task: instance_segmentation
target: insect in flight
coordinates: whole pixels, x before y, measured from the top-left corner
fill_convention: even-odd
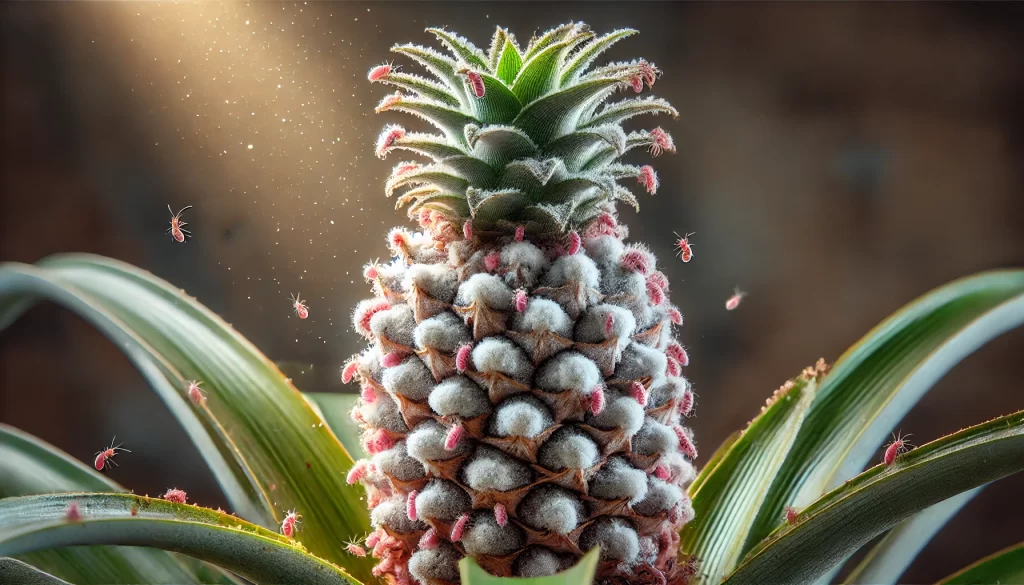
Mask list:
[[[176,215],[168,204],[168,211],[171,213],[170,226],[165,233],[170,233],[173,239],[179,243],[183,243],[187,237],[191,237],[191,232],[183,228],[188,223],[181,220],[181,214],[192,207],[191,205],[183,207]]]
[[[130,452],[130,450],[124,449],[119,445],[114,447],[115,437],[108,448],[97,453],[94,463],[95,468],[97,471],[101,471],[110,464],[116,465],[112,458],[117,454],[118,451]]]
[[[689,241],[689,237],[696,233],[692,232],[680,237],[678,233],[675,234],[677,238],[676,247],[679,251],[679,256],[684,263],[689,262],[692,258],[693,254],[692,249],[692,245]]]
[[[742,291],[737,287],[734,290],[733,295],[726,300],[725,306],[726,310],[731,311],[735,309],[739,306],[741,301],[747,294],[746,292]]]
[[[290,297],[294,309],[297,316],[301,319],[306,319],[308,316],[308,308],[304,301],[301,301],[299,294],[295,294]]]

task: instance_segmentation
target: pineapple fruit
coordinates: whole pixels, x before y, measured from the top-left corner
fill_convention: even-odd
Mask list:
[[[390,63],[370,69],[369,80],[399,89],[383,99],[376,111],[410,112],[436,128],[436,132],[414,132],[389,124],[377,142],[378,157],[405,150],[424,160],[397,164],[385,188],[421,227],[416,233],[397,227],[387,235],[393,262],[365,266],[375,296],[358,304],[353,317],[355,329],[371,343],[343,369],[343,380],[360,380],[362,396],[354,411],[369,458],[358,461],[348,480],[364,484],[375,530],[366,541],[379,561],[374,573],[393,583],[451,584],[459,581],[457,561],[468,554],[495,576],[542,576],[566,569],[594,546],[602,548],[598,583],[671,583],[685,580],[685,568],[676,564],[679,530],[694,514],[685,490],[695,476],[693,435],[682,423],[693,407],[693,394],[681,371],[689,358],[672,333],[683,317],[668,299],[668,283],[648,248],[626,243],[627,227],[617,221],[616,202],[637,206],[637,198],[620,180],[654,194],[659,184],[653,168],[618,162],[625,153],[640,146],[655,156],[675,150],[670,135],[660,128],[625,133],[621,123],[639,114],[678,114],[666,101],[652,97],[614,98],[623,90],[639,93],[654,85],[661,71],[643,59],[592,67],[596,57],[633,30],[596,36],[583,24],[569,23],[533,38],[523,50],[512,35],[499,27],[486,53],[454,33],[430,28],[451,53],[402,44],[392,49],[423,66],[433,78],[402,72]]]

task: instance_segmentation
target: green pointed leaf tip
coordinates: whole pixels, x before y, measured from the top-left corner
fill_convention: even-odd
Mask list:
[[[873,538],[922,510],[955,495],[1024,469],[1024,410],[971,427],[919,447],[903,455],[890,466],[880,464],[868,470],[821,497],[799,513],[795,524],[781,526],[750,552],[741,564],[725,582],[729,585],[813,582]]]
[[[524,52],[516,43],[514,36],[498,26],[485,53],[464,37],[440,28],[428,28],[447,52],[407,44],[394,46],[393,51],[415,60],[436,80],[398,72],[390,65],[371,69],[370,80],[403,88],[409,95],[398,93],[384,98],[377,111],[400,111],[417,116],[439,128],[444,140],[413,145],[401,128],[389,126],[379,140],[377,154],[382,157],[392,148],[405,148],[443,163],[446,156],[468,155],[491,167],[499,177],[505,165],[541,150],[548,157],[560,157],[567,169],[601,174],[627,151],[628,142],[620,124],[639,114],[677,113],[666,101],[647,97],[611,104],[605,103],[616,91],[631,88],[638,93],[653,85],[661,71],[642,59],[592,69],[593,62],[614,43],[636,32],[622,29],[597,38],[583,23],[566,23],[534,37]],[[603,210],[612,210],[618,201],[638,208],[636,196],[621,186],[599,196],[589,191],[579,193],[580,200],[560,202],[535,199],[532,206],[511,205],[493,220],[498,233],[532,221],[539,227],[532,235],[542,240],[560,237],[568,229],[584,229]],[[450,224],[461,225],[475,213],[473,204],[465,210],[436,203],[450,222],[436,222],[423,228],[442,239],[451,237]],[[511,137],[502,144],[480,141],[474,136],[485,136],[493,128],[514,130],[526,140]],[[487,192],[510,186],[468,178],[470,187]],[[636,133],[633,145],[651,144],[649,132]],[[388,192],[422,184],[411,182],[388,184]],[[438,192],[452,192],[452,185],[439,185]],[[552,207],[566,203],[565,210],[554,213]],[[663,147],[654,154],[675,150]]]

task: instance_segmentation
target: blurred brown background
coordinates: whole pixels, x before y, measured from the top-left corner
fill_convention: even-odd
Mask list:
[[[401,220],[381,191],[391,164],[374,158],[371,144],[388,117],[371,113],[386,89],[364,82],[367,68],[389,58],[388,47],[398,41],[432,42],[422,28],[446,24],[485,47],[496,24],[508,26],[521,38],[569,19],[584,20],[599,32],[630,25],[643,33],[616,46],[608,58],[644,56],[665,70],[655,90],[681,110],[680,120],[656,120],[674,134],[680,153],[656,161],[663,187],[656,197],[644,199],[641,217],[625,212],[634,239],[648,242],[662,259],[687,322],[682,334],[694,360],[688,371],[700,396],[696,429],[704,454],[753,415],[771,390],[821,355],[831,361],[881,319],[934,286],[984,269],[1024,265],[1024,11],[1020,4],[698,4],[294,3],[168,4],[124,3],[8,3],[1,5],[3,165],[0,204],[0,260],[31,262],[54,252],[83,251],[105,254],[145,267],[188,291],[223,316],[274,360],[282,360],[303,391],[343,391],[337,369],[360,345],[347,320],[351,306],[369,293],[359,274],[365,260],[387,256],[383,233]],[[40,306],[0,335],[0,418],[88,460],[116,434],[131,450],[111,476],[145,494],[180,486],[201,504],[226,506],[192,445],[119,351],[83,322],[54,306]],[[1024,405],[1017,366],[1024,353],[1024,330],[997,339],[951,372],[900,425],[920,443]],[[1024,539],[1024,477],[991,485],[960,514],[904,577],[906,582],[931,582],[992,551]],[[196,236],[181,246],[165,236],[168,206],[196,206],[184,216]],[[672,259],[672,232],[695,231],[695,260],[685,266]],[[289,292],[309,299],[311,317],[301,323],[290,313]],[[736,284],[750,293],[738,311],[726,313],[722,304]]]

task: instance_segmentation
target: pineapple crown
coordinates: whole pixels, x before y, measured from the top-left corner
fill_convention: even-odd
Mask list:
[[[637,32],[628,28],[597,37],[583,23],[568,23],[534,37],[523,51],[512,35],[499,26],[486,53],[461,36],[441,29],[427,28],[450,50],[450,56],[412,43],[393,46],[392,51],[411,58],[433,74],[431,78],[398,71],[390,62],[370,69],[369,81],[392,85],[400,90],[382,99],[375,111],[402,111],[421,117],[441,133],[409,132],[399,125],[387,125],[377,141],[376,154],[382,159],[395,150],[407,150],[428,158],[430,162],[399,162],[385,186],[388,197],[402,190],[395,208],[408,207],[408,213],[439,241],[501,237],[515,231],[517,240],[528,234],[534,239],[557,239],[572,231],[583,230],[603,216],[614,213],[617,200],[638,208],[637,197],[618,181],[631,178],[652,195],[659,187],[653,167],[623,164],[618,160],[633,147],[644,146],[655,156],[676,150],[670,135],[660,128],[625,133],[622,123],[639,114],[679,114],[666,100],[652,97],[608,101],[617,91],[630,87],[636,94],[653,85],[661,73],[653,64],[641,59],[591,68],[598,56],[618,41]]]

